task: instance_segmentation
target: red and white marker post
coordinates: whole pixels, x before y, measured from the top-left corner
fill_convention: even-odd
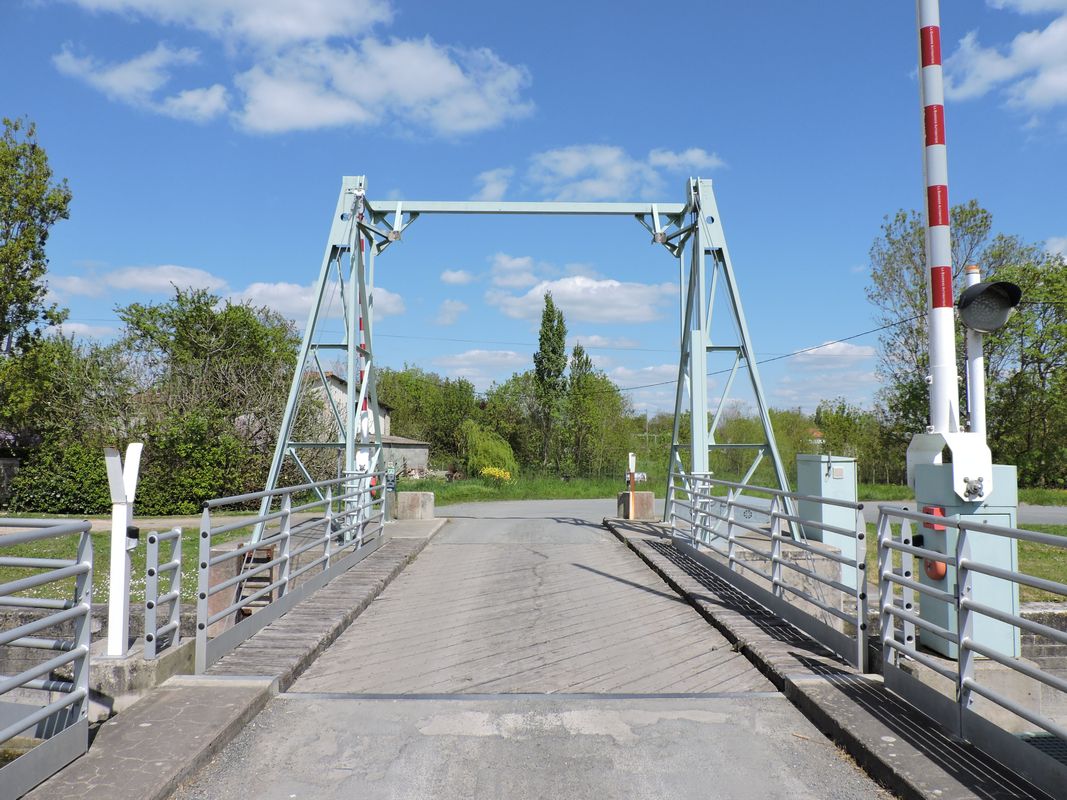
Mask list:
[[[920,81],[924,126],[924,168],[927,213],[926,254],[928,272],[930,389],[930,433],[946,433],[959,431],[959,394],[956,364],[955,330],[950,219],[939,4],[938,0],[917,0],[917,12],[920,53]]]

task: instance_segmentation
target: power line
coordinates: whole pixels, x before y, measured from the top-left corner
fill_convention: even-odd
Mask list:
[[[797,356],[833,345],[843,343],[866,336],[919,319],[924,315],[918,315],[897,321],[872,329],[816,345],[779,355],[758,360],[755,364],[760,365]],[[660,386],[677,384],[677,379],[630,387],[618,387],[619,393]],[[731,371],[729,368],[706,373],[708,377],[726,373]]]

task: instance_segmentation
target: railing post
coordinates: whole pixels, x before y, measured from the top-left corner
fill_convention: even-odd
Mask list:
[[[728,502],[726,506],[728,550],[728,560],[730,571],[737,571],[736,558],[736,551],[735,512],[733,506]],[[732,492],[732,490],[728,490],[728,497]]]
[[[181,613],[182,552],[182,529],[179,525],[172,529],[176,534],[172,551],[171,561],[177,561],[178,567],[172,572],[171,591],[177,595],[171,607],[170,622],[175,624],[170,646],[175,647],[180,643],[181,637],[180,625]]]
[[[207,654],[210,580],[211,524],[210,507],[205,506],[202,515],[198,543],[198,581],[196,625],[196,673],[200,674],[207,670]]]
[[[152,659],[156,657],[157,649],[156,634],[159,628],[157,620],[157,606],[159,594],[158,583],[159,554],[158,532],[150,531],[147,538],[146,565],[144,632],[145,645],[144,650],[145,659]]]
[[[896,653],[888,643],[895,639],[894,617],[888,611],[894,602],[893,593],[893,585],[886,576],[892,571],[892,552],[888,546],[892,536],[890,518],[884,511],[880,511],[877,531],[878,541],[879,620],[882,649],[883,675],[887,666],[896,666]]]
[[[975,654],[968,646],[973,639],[973,614],[966,602],[972,598],[972,573],[969,567],[970,549],[969,536],[964,522],[958,528],[956,555],[956,591],[958,646],[958,657],[957,666],[958,676],[957,697],[960,719],[959,729],[962,735],[966,735],[965,712],[970,709],[973,702],[970,686],[974,680],[974,668]]]
[[[771,500],[770,511],[771,550],[772,560],[772,592],[777,597],[784,597],[784,592],[782,585],[781,546],[781,535],[778,529],[779,495],[774,495]]]
[[[332,486],[327,487],[325,502],[326,504],[325,517],[324,564],[323,571],[328,570],[331,564],[333,537],[333,509]]]
[[[914,574],[914,554],[903,552],[901,556],[901,575],[911,581]],[[903,621],[904,644],[913,648],[917,647],[915,624],[909,621]],[[915,590],[905,586],[902,591],[902,602],[904,610],[910,612],[915,611]],[[901,544],[913,545],[912,526],[912,520],[901,519]]]
[[[75,691],[82,695],[82,699],[72,709],[67,719],[84,719],[88,717],[90,684],[90,662],[92,602],[93,550],[91,531],[87,529],[80,533],[77,557],[80,564],[86,566],[86,571],[78,576],[75,582],[74,603],[85,608],[85,613],[74,619],[74,646],[82,650],[83,656],[72,663],[72,681]]]
[[[284,596],[287,590],[290,572],[291,532],[291,494],[286,493],[282,499],[280,528],[281,538],[281,572],[278,598]]]
[[[865,674],[868,670],[868,648],[867,644],[868,616],[868,587],[866,567],[867,530],[862,503],[855,510],[856,519],[855,524],[856,538],[855,557],[856,599],[857,629],[856,633],[858,651],[857,667]]]

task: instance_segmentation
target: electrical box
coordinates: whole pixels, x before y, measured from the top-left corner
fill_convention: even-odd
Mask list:
[[[797,454],[797,490],[799,494],[857,503],[857,472],[855,459],[841,456]],[[853,509],[809,501],[798,501],[798,515],[805,520],[825,524],[852,531],[856,530],[856,513]],[[862,554],[860,550],[861,544],[854,537],[823,530],[813,525],[801,525],[806,539],[821,542],[840,551],[843,556],[853,559]],[[840,582],[855,589],[859,578],[856,568],[841,564]]]
[[[993,465],[993,490],[983,502],[964,502],[953,491],[952,464],[916,465],[915,478],[916,510],[957,519],[1010,527],[1016,527],[1018,500],[1016,466]],[[1018,570],[1017,539],[971,531],[968,535],[971,561],[1013,570]],[[972,599],[1006,613],[1019,615],[1019,587],[1014,582],[972,572]],[[1009,657],[1018,657],[1021,651],[1020,632],[1015,626],[975,613],[973,628],[974,641]],[[956,570],[954,566],[917,559],[916,572],[921,583],[946,592],[956,593]],[[958,534],[957,529],[928,524],[913,527],[913,537],[921,536],[922,547],[955,556]],[[955,633],[959,630],[955,605],[921,595],[918,599],[921,618]],[[918,635],[924,647],[949,658],[958,658],[958,646],[928,631],[920,630]]]

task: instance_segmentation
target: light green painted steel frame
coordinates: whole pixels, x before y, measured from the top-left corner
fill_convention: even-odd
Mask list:
[[[336,448],[344,454],[342,474],[354,478],[350,490],[362,487],[363,475],[379,471],[382,451],[373,352],[373,259],[390,245],[400,240],[406,228],[422,214],[481,214],[633,216],[679,264],[682,335],[669,482],[665,516],[669,514],[676,487],[674,479],[687,471],[680,458],[680,424],[685,411],[690,413],[689,473],[707,473],[710,449],[748,447],[756,450],[753,462],[741,482],[747,482],[765,455],[771,456],[780,490],[789,491],[786,475],[777,447],[736,281],[710,180],[692,178],[687,182],[685,203],[500,202],[366,200],[366,180],[360,177],[344,177],[319,275],[315,300],[309,316],[266,488],[275,489],[286,458],[292,459],[311,483],[331,476],[312,475],[298,455],[301,449]],[[715,443],[715,433],[736,375],[743,367],[749,376],[765,441],[742,445]],[[292,437],[307,377],[320,381],[339,431],[335,442],[304,442]],[[320,349],[345,356],[349,386],[344,416],[333,402],[319,356]],[[334,280],[339,284],[346,334],[342,342],[320,340],[324,300]],[[733,367],[709,425],[708,354],[716,352],[734,352]],[[714,345],[711,340],[712,313],[721,283],[739,337],[736,346]],[[364,346],[359,346],[359,319],[365,320]],[[357,393],[354,378],[362,369],[364,376]],[[681,285],[688,260],[688,281]],[[364,399],[368,400],[366,412],[361,411]],[[268,509],[269,497],[260,513]]]
[[[732,262],[710,179],[689,179],[686,212],[691,219],[688,235],[677,250],[680,277],[685,274],[685,260],[688,255],[689,269],[681,322],[681,343],[672,446],[663,520],[670,519],[675,493],[687,489],[686,474],[708,474],[709,454],[712,450],[751,449],[755,451],[753,460],[739,482],[746,485],[763,459],[770,455],[779,489],[789,492],[787,474],[779,453]],[[716,442],[716,432],[738,373],[742,368],[747,373],[764,437],[764,441],[742,444]],[[734,359],[713,415],[708,400],[708,356],[714,353],[734,353]],[[716,296],[722,291],[737,334],[735,345],[714,344],[712,337],[712,325]],[[687,410],[690,415],[689,465],[682,463],[680,436],[682,420]]]

